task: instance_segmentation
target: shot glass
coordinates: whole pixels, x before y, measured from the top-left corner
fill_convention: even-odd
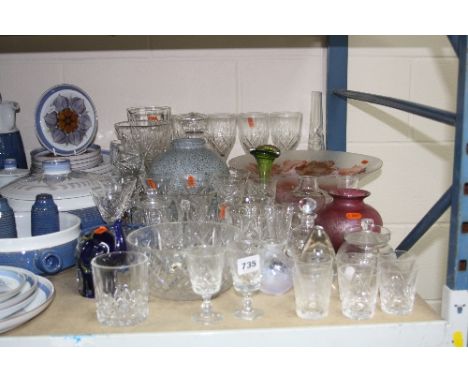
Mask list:
[[[149,314],[148,259],[144,254],[138,252],[122,251],[120,252],[113,252],[97,256],[91,261],[96,303],[97,319],[102,325],[111,326],[131,326],[136,325],[144,321]]]
[[[311,262],[306,262],[295,260],[293,271],[293,278],[295,299],[296,311],[297,316],[303,319],[320,319],[328,317],[331,290],[333,275],[333,261],[331,257],[325,257],[319,260]]]
[[[360,320],[368,319],[372,318],[375,312],[376,301],[378,289],[377,278],[377,256],[366,256],[360,253],[352,253],[350,252],[337,261],[338,282],[339,286],[341,302],[341,308],[343,315],[351,319]]]
[[[395,315],[409,315],[413,309],[416,291],[417,268],[416,263],[416,256],[411,253],[403,251],[396,251],[396,256],[389,256],[381,257],[379,261],[380,280],[379,292],[380,290],[380,300],[381,308],[384,313]]]

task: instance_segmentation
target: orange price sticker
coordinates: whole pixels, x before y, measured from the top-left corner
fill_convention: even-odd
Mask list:
[[[157,184],[151,179],[147,179],[146,182],[149,187],[153,189],[157,189]]]
[[[362,214],[358,212],[349,212],[345,215],[347,219],[351,220],[355,220],[360,219],[362,218]]]
[[[247,120],[248,125],[250,128],[254,128],[255,127],[255,123],[254,118],[250,117],[248,117]]]
[[[219,212],[219,216],[218,216],[221,221],[225,219],[226,215],[226,206],[227,205],[224,204],[220,205]]]
[[[192,188],[196,187],[196,180],[194,176],[190,175],[189,175],[187,179],[187,186],[188,188]]]
[[[97,234],[101,234],[108,231],[108,228],[104,226],[101,226],[97,228],[97,230],[96,228],[94,232]]]

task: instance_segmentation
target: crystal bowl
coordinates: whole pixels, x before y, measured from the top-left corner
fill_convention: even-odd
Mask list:
[[[145,253],[150,261],[150,286],[151,294],[157,297],[173,300],[194,300],[201,299],[192,290],[189,276],[185,260],[186,254],[191,248],[199,246],[217,246],[223,252],[230,243],[237,239],[239,235],[239,229],[235,226],[223,223],[207,222],[185,222],[163,223],[141,228],[130,233],[127,237],[127,246],[132,250]],[[228,266],[226,260],[223,276],[223,282],[220,293],[229,289],[232,283]]]

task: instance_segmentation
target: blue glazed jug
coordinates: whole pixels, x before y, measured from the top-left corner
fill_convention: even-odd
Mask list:
[[[22,138],[16,126],[16,113],[20,110],[18,102],[7,101],[3,101],[0,94],[0,169],[4,169],[4,160],[8,158],[12,158],[16,159],[17,167],[27,169],[27,163]]]

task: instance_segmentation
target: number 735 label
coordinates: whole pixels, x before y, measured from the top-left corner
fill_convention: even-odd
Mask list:
[[[252,256],[245,257],[237,260],[237,271],[238,275],[242,275],[250,273],[259,271],[260,269],[260,256],[258,255],[254,255]]]

